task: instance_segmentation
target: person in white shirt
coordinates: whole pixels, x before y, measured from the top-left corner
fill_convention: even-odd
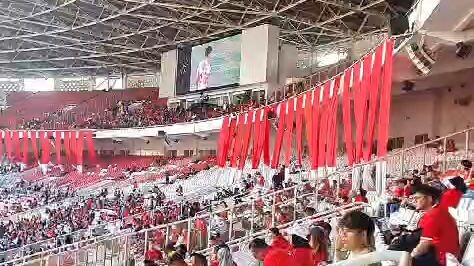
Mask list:
[[[205,50],[205,57],[199,64],[197,69],[196,82],[196,86],[197,90],[203,90],[207,88],[208,88],[209,83],[209,79],[211,74],[210,55],[212,51],[212,47],[208,46]]]

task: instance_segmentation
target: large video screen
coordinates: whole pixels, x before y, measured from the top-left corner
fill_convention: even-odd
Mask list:
[[[196,91],[219,87],[236,84],[238,84],[240,80],[241,45],[241,35],[239,34],[197,46],[192,48],[191,57],[190,91]]]

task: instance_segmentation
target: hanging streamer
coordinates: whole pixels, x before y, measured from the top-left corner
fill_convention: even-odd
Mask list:
[[[318,148],[318,163],[317,167],[322,167],[326,166],[326,155],[327,143],[328,131],[327,133],[328,128],[329,106],[329,98],[331,86],[332,81],[330,81],[323,85],[323,96],[321,104],[320,124],[319,129]]]
[[[309,156],[311,163],[311,169],[316,169],[315,157],[314,153],[313,136],[313,109],[312,102],[313,94],[315,93],[314,90],[305,93],[303,98],[304,100],[304,112],[305,128],[306,142],[308,146],[308,150]]]
[[[271,124],[268,118],[265,121],[264,128],[264,138],[263,142],[264,142],[263,150],[263,154],[264,164],[268,166],[270,166],[270,136]],[[274,108],[270,106],[265,108],[267,109],[267,118],[269,113],[274,111]]]
[[[41,157],[41,164],[48,164],[50,161],[50,142],[48,136],[48,132],[40,132],[40,141],[42,150]]]
[[[84,147],[84,142],[85,136],[84,131],[80,131],[79,134],[78,138],[76,142],[76,149],[77,165],[83,165],[84,163],[83,157]]]
[[[248,151],[250,140],[254,115],[254,112],[255,111],[251,110],[247,112],[247,122],[246,120],[245,126],[241,148],[241,152],[239,164],[239,169],[243,170],[248,156]]]
[[[55,146],[56,160],[56,164],[60,165],[61,163],[61,147],[62,131],[56,131],[55,134]]]
[[[338,136],[338,127],[337,123],[338,111],[338,103],[339,95],[338,95],[341,77],[337,76],[334,80],[334,86],[332,91],[333,95],[330,99],[330,103],[328,111],[328,124],[327,147],[327,157],[326,155],[327,166],[332,167],[336,167],[337,146]]]
[[[287,111],[286,120],[286,129],[284,139],[285,137],[285,166],[288,167],[290,166],[291,160],[292,144],[293,140],[294,114],[295,113],[294,108],[296,98],[291,98],[287,101],[287,105],[286,107]]]
[[[230,166],[233,167],[237,167],[238,162],[240,155],[241,148],[243,135],[245,128],[245,114],[239,114],[238,119],[236,133],[234,145],[232,152],[231,162]]]
[[[323,84],[321,87],[317,88],[314,92],[313,100],[312,105],[312,120],[313,118],[312,127],[312,132],[311,130],[312,138],[313,156],[312,165],[312,169],[316,169],[320,166],[318,162],[319,152],[319,141],[321,137],[320,126],[321,126],[322,108],[321,97],[322,89],[324,86]]]
[[[65,131],[64,134],[64,143],[65,157],[65,164],[68,165],[69,165],[71,161],[70,160],[71,155],[70,150],[70,138],[71,132],[69,131]]]
[[[286,102],[283,102],[279,104],[279,113],[277,134],[271,163],[271,168],[275,169],[278,168],[280,161],[280,157],[283,139],[284,134],[286,129],[286,122],[285,124],[286,118]]]
[[[304,111],[302,107],[303,105],[303,96],[301,95],[297,97],[296,110],[296,141],[297,155],[297,159],[298,165],[302,165],[303,144],[302,140],[303,126],[303,117]]]
[[[68,148],[70,151],[70,163],[74,165],[77,165],[77,150],[76,152],[77,147],[76,142],[77,144],[77,133],[78,132],[74,131],[69,132],[71,133],[69,141],[69,148]]]
[[[364,160],[367,161],[371,160],[374,139],[376,119],[378,109],[379,101],[379,90],[381,69],[383,50],[383,45],[377,48],[375,52],[375,57],[371,77],[370,83],[369,102],[368,119],[367,124],[368,129],[367,134],[367,143],[366,148],[364,154]]]
[[[5,131],[5,142],[7,157],[11,163],[13,161],[12,146],[12,132],[10,131]]]
[[[263,108],[257,113],[255,126],[254,129],[254,145],[253,143],[254,151],[252,161],[252,168],[255,169],[259,166],[266,141],[266,129],[268,121],[268,116],[269,108]]]
[[[228,116],[224,117],[221,129],[218,140],[217,161],[218,166],[222,167],[225,166],[225,161],[227,152],[226,147],[226,145],[229,139],[229,123],[230,118],[231,117]]]
[[[362,63],[358,62],[354,65],[353,72],[353,88],[352,93],[353,91],[354,106],[355,128],[355,134],[354,157],[354,163],[358,163],[357,154],[356,149],[357,151],[358,141],[359,127],[360,127],[362,116],[361,117],[360,105],[362,96],[361,89],[361,80],[360,78],[361,64]]]
[[[20,161],[21,159],[21,153],[20,136],[19,131],[13,131],[12,134],[13,137],[12,138],[13,142],[14,154],[15,155],[14,160],[16,161]]]
[[[359,94],[357,98],[359,102],[358,103],[358,110],[355,111],[360,114],[359,115],[358,123],[356,125],[356,151],[355,156],[357,163],[362,159],[364,143],[364,139],[365,133],[367,126],[367,102],[371,77],[372,63],[372,57],[373,56],[369,55],[364,58],[363,63],[363,75],[360,88]]]
[[[28,159],[29,143],[28,131],[23,131],[23,147],[22,160],[23,164],[28,165],[29,161]]]
[[[97,162],[97,157],[96,152],[95,145],[93,137],[93,131],[88,131],[86,132],[87,146],[88,154],[90,162],[95,165]]]
[[[31,136],[31,141],[33,153],[33,155],[35,159],[34,165],[37,165],[39,162],[39,158],[38,143],[37,141],[39,132],[35,131],[31,131],[33,132],[30,132]]]
[[[229,131],[229,137],[228,142],[226,148],[227,148],[227,152],[225,160],[224,164],[227,160],[232,158],[232,154],[236,137],[237,119],[238,118],[231,118],[231,121]]]
[[[384,157],[387,153],[388,136],[389,126],[390,110],[391,106],[392,80],[392,71],[394,42],[393,38],[385,42],[385,61],[383,64],[383,85],[381,94],[381,98],[379,119],[378,138],[378,142],[377,153],[379,157]]]
[[[348,165],[351,166],[354,164],[354,153],[352,133],[352,116],[351,99],[350,84],[352,73],[352,67],[344,72],[342,99],[343,109],[343,117],[344,135],[346,147],[346,152],[348,161]]]
[[[0,131],[0,158],[3,158],[3,147],[5,140],[5,134],[7,134],[3,131]]]

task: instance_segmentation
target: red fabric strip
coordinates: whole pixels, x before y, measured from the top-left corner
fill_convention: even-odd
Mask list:
[[[298,165],[302,165],[303,144],[302,141],[303,125],[304,111],[302,107],[303,101],[303,96],[301,95],[297,97],[296,112],[296,141],[297,155],[297,159]]]
[[[386,42],[385,55],[385,61],[383,67],[383,85],[381,94],[381,98],[379,119],[378,142],[377,153],[379,157],[385,156],[387,153],[387,148],[389,132],[389,123],[391,103],[392,83],[393,52],[394,46],[394,41],[395,40],[391,39]]]
[[[346,152],[349,166],[352,166],[354,163],[354,153],[352,133],[352,116],[351,99],[350,84],[352,68],[345,70],[344,76],[343,97],[343,117],[344,135],[346,147]]]
[[[22,160],[23,164],[28,165],[28,160],[29,142],[28,131],[23,131],[23,149]]]
[[[247,122],[245,123],[245,127],[243,135],[243,138],[241,146],[241,152],[239,164],[239,169],[244,169],[245,163],[248,156],[248,151],[252,129],[253,120],[254,112],[253,110],[249,110],[247,114]]]
[[[71,162],[70,159],[71,155],[70,146],[70,140],[71,132],[69,131],[65,131],[64,134],[64,143],[65,155],[66,164],[69,164]]]
[[[231,162],[230,166],[233,167],[237,167],[237,165],[240,155],[242,141],[244,129],[245,125],[244,126],[245,120],[245,114],[240,114],[238,118],[235,141],[234,146],[232,152]]]
[[[227,160],[232,158],[232,154],[236,137],[237,120],[236,118],[232,118],[230,123],[229,132],[229,138],[227,143],[226,146],[227,151],[225,160],[224,165],[226,164]]]
[[[292,151],[293,134],[294,114],[294,110],[295,98],[291,98],[288,100],[287,107],[288,113],[286,117],[286,121],[285,142],[285,166],[288,167],[290,166]]]
[[[48,132],[40,132],[40,140],[42,152],[41,153],[41,164],[48,164],[50,161],[50,145],[48,137]]]
[[[263,148],[263,145],[261,133],[264,130],[261,130],[261,126],[263,123],[262,115],[264,114],[264,109],[260,109],[256,111],[256,113],[255,120],[253,124],[253,129],[252,160],[252,169],[256,169],[257,168],[260,161],[261,153],[261,145]]]
[[[5,142],[7,157],[8,158],[11,163],[13,159],[12,148],[12,132],[10,131],[6,131],[5,134]]]
[[[364,138],[366,126],[367,104],[367,97],[369,89],[368,88],[370,84],[370,75],[371,71],[372,55],[367,55],[363,61],[363,75],[361,84],[360,89],[355,98],[356,102],[356,138],[355,157],[355,161],[358,163],[362,157],[363,148],[364,142]]]
[[[228,143],[229,135],[229,120],[230,120],[229,116],[225,116],[227,117],[224,117],[220,133],[219,135],[217,155],[217,162],[218,166],[223,167],[225,166],[225,161],[227,153],[226,146],[227,141]]]
[[[328,81],[327,83],[323,85],[323,99],[321,105],[321,110],[319,131],[318,148],[318,163],[317,167],[321,167],[326,166],[327,139],[328,135],[328,127],[329,109],[330,105],[329,100],[329,96],[331,84],[332,81]]]
[[[338,128],[337,124],[338,110],[339,89],[341,76],[337,76],[334,81],[333,95],[330,100],[330,108],[328,111],[328,120],[327,153],[326,157],[328,167],[335,167],[336,165],[337,146],[338,136]]]
[[[37,134],[41,134],[40,133],[36,131],[32,131],[31,134],[31,141],[33,153],[35,160],[34,165],[38,164],[39,160],[38,144],[37,141],[38,137],[42,137],[41,136],[37,136]]]
[[[278,168],[280,161],[280,157],[283,139],[284,134],[286,129],[286,123],[285,125],[286,117],[286,108],[287,102],[283,102],[279,104],[279,114],[277,134],[276,138],[275,143],[272,160],[271,164],[271,168],[275,169]]]
[[[315,91],[308,91],[308,92],[303,95],[305,95],[304,100],[304,112],[305,128],[306,142],[308,146],[308,150],[309,156],[311,163],[311,169],[317,169],[315,168],[314,159],[314,154],[313,135],[312,131],[313,125],[313,118],[312,95]]]
[[[77,165],[83,165],[84,163],[83,157],[84,145],[84,140],[85,136],[83,131],[80,131],[79,134],[79,136],[76,143],[77,147]]]
[[[19,131],[13,131],[13,145],[15,157],[14,160],[17,161],[21,160],[21,149],[20,140]]]
[[[97,161],[97,157],[96,153],[94,140],[93,137],[93,133],[92,131],[88,131],[86,132],[87,146],[88,154],[90,162],[95,165]]]
[[[2,131],[0,131],[0,136],[1,140],[0,145],[0,155],[3,155],[3,147],[6,137],[6,132]]]
[[[61,136],[62,132],[60,131],[56,131],[55,142],[55,148],[56,158],[56,162],[58,165],[61,164]]]
[[[322,113],[321,94],[322,87],[318,87],[318,88],[314,90],[314,96],[312,106],[312,132],[311,130],[312,138],[313,156],[312,165],[312,169],[317,169],[319,166],[318,160],[319,160],[319,142],[321,134],[320,131]]]
[[[370,83],[370,89],[369,96],[370,94],[369,103],[368,118],[367,125],[368,129],[367,134],[367,143],[366,148],[364,154],[364,160],[368,162],[371,158],[373,146],[375,130],[376,118],[379,102],[379,93],[380,81],[381,67],[383,51],[383,44],[376,49],[375,54],[375,58],[372,71]]]
[[[264,144],[263,149],[263,154],[264,164],[268,166],[270,165],[270,132],[271,126],[270,122],[268,118],[269,113],[274,111],[274,108],[270,106],[268,106],[267,108],[266,106],[267,119],[265,119],[264,128],[264,136],[265,136],[263,140]]]
[[[77,165],[77,150],[76,152],[77,147],[76,142],[77,144],[77,132],[73,131],[72,130],[70,137],[69,143],[70,157],[70,163],[76,165]]]

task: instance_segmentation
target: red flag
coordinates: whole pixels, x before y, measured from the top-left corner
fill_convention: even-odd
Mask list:
[[[296,99],[297,98],[290,98],[288,101],[286,108],[287,110],[286,121],[285,142],[285,166],[289,167],[290,165],[291,160],[291,156],[293,137],[293,133],[294,113],[294,106]]]
[[[280,161],[280,157],[283,139],[284,134],[286,129],[286,123],[285,125],[286,117],[286,109],[287,103],[286,101],[279,104],[279,114],[277,134],[272,158],[271,167],[274,169],[278,168],[279,163]]]
[[[317,169],[319,166],[318,160],[319,154],[319,147],[318,143],[321,137],[320,126],[321,128],[322,108],[322,104],[320,100],[321,90],[322,87],[318,87],[314,92],[312,107],[312,132],[311,130],[312,138],[312,142],[313,152],[312,169]]]
[[[237,119],[235,118],[231,118],[231,120],[229,130],[229,137],[228,142],[226,148],[227,148],[227,152],[226,157],[224,163],[225,164],[229,158],[232,158],[232,154],[235,141],[236,137],[235,134],[236,136]]]
[[[224,117],[221,129],[219,136],[218,145],[218,149],[217,162],[218,166],[223,167],[225,166],[225,162],[227,153],[226,145],[229,139],[229,130],[230,120],[229,116],[225,116],[227,117]]]
[[[352,133],[352,113],[351,102],[350,83],[352,72],[352,68],[345,70],[344,75],[343,98],[343,117],[344,135],[346,146],[346,150],[348,161],[348,165],[351,166],[354,164],[354,153]]]
[[[28,131],[23,131],[23,153],[22,162],[26,165],[28,165],[28,160],[29,142]]]
[[[244,129],[245,125],[244,126],[245,120],[245,114],[240,114],[238,117],[238,121],[237,123],[235,140],[234,145],[232,152],[231,162],[230,166],[233,167],[237,167],[237,163],[239,159],[240,155],[242,141]]]
[[[304,112],[305,128],[306,142],[308,146],[308,150],[311,163],[311,169],[316,169],[315,166],[316,166],[315,162],[313,138],[313,131],[312,133],[313,125],[313,114],[312,99],[314,92],[315,94],[314,90],[312,91],[306,92],[304,95]]]
[[[381,69],[383,50],[383,44],[376,49],[374,63],[372,71],[370,83],[369,102],[368,119],[367,124],[368,128],[367,137],[367,145],[364,154],[364,160],[368,162],[371,158],[373,146],[375,130],[376,119],[377,111],[380,99],[379,98],[379,93],[380,79]]]
[[[254,111],[253,110],[249,110],[247,114],[247,122],[246,120],[241,147],[241,152],[239,164],[239,169],[244,169],[245,164],[248,154],[248,149],[250,141],[252,127],[254,115]]]
[[[85,139],[84,131],[80,131],[79,134],[79,136],[76,142],[76,149],[77,165],[83,165],[84,163],[83,159],[84,145],[84,137]]]
[[[337,147],[338,135],[338,123],[337,125],[338,109],[339,89],[341,76],[337,76],[334,80],[333,94],[330,99],[330,103],[328,111],[328,120],[327,151],[327,157],[326,155],[327,166],[332,167],[336,166]]]
[[[303,103],[303,96],[301,95],[297,97],[296,112],[296,139],[297,155],[297,159],[298,165],[302,165],[302,161],[303,145],[302,141],[303,123],[303,117],[304,111],[302,107]]]
[[[15,157],[15,160],[20,160],[21,158],[21,149],[20,140],[19,131],[13,131],[13,145]]]
[[[356,125],[356,152],[355,154],[356,162],[360,162],[363,154],[364,140],[365,133],[367,125],[367,102],[371,77],[372,60],[372,56],[369,55],[364,58],[363,63],[363,76],[360,90],[356,99],[358,102],[358,106],[356,111],[359,115]]]
[[[48,132],[44,131],[46,132],[40,132],[40,139],[42,151],[41,156],[41,164],[48,164],[50,161],[50,144],[48,136]]]
[[[5,131],[5,143],[7,156],[10,161],[14,160],[13,159],[12,150],[12,132],[10,131]]]
[[[389,123],[391,103],[392,83],[392,72],[394,41],[395,40],[391,39],[386,41],[385,46],[385,61],[383,65],[383,85],[381,95],[380,111],[379,118],[378,141],[377,154],[381,157],[387,155],[387,147],[389,132]]]
[[[268,166],[270,166],[270,133],[271,125],[268,118],[267,120],[266,118],[264,125],[264,129],[263,148],[263,156],[264,164]],[[274,108],[271,106],[267,106],[269,107],[266,107],[267,111],[267,114],[274,111]]]
[[[40,137],[42,136],[37,136],[37,134],[41,134],[40,133],[36,131],[32,131],[31,133],[30,131],[31,137],[31,141],[33,153],[35,160],[35,165],[38,164],[39,160],[38,144],[37,141],[38,137],[42,138]]]
[[[331,85],[332,81],[328,81],[327,83],[323,85],[323,97],[321,105],[320,125],[319,128],[318,149],[318,167],[322,167],[326,165],[326,154],[328,130],[329,104],[329,98]]]
[[[60,131],[56,131],[55,141],[56,157],[56,162],[57,164],[61,164],[61,136],[62,132]]]

